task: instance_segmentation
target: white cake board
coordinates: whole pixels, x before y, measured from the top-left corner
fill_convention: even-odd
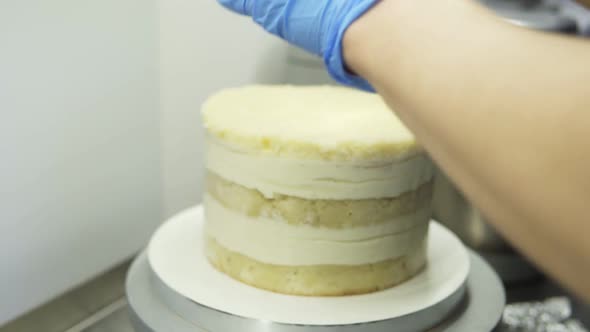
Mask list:
[[[398,286],[384,291],[365,295],[329,298],[288,296],[265,291],[242,284],[215,270],[206,260],[203,253],[203,218],[201,206],[186,211],[168,221],[154,234],[148,250],[150,265],[154,273],[153,284],[158,296],[167,307],[191,323],[211,331],[260,331],[263,325],[267,331],[413,331],[424,330],[447,318],[463,297],[470,261],[467,251],[455,236],[433,221],[429,237],[428,266],[421,274]]]

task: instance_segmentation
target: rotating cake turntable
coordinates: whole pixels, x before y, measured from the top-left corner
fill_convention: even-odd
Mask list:
[[[207,261],[203,252],[203,208],[199,206],[181,213],[167,222],[155,233],[147,250],[136,259],[129,272],[127,282],[127,296],[136,331],[179,332],[233,332],[268,331],[285,332],[346,331],[367,332],[396,331],[400,332],[419,331],[441,331],[466,332],[491,331],[499,321],[505,302],[504,290],[499,279],[487,264],[473,252],[469,252],[453,234],[437,223],[432,222],[428,242],[428,267],[417,276],[399,286],[371,294],[339,297],[307,297],[282,295],[258,289],[238,282],[214,269]]]

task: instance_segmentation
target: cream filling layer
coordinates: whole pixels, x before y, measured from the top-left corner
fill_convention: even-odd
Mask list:
[[[294,159],[252,153],[236,150],[210,137],[207,140],[207,168],[211,171],[228,180],[246,187],[260,191],[265,197],[271,198],[278,194],[286,195],[309,199],[368,199],[390,197],[395,197],[406,192],[414,190],[431,179],[433,175],[433,166],[429,159],[423,154],[416,155],[407,159],[383,162],[372,162],[352,161],[346,162]]]
[[[206,224],[206,234],[228,249],[242,254],[261,262],[270,264],[292,266],[327,265],[360,265],[379,262],[400,257],[418,248],[426,238],[430,213],[428,209],[420,210],[413,214],[398,217],[390,222],[363,227],[332,229],[302,225],[290,225],[282,221],[259,217],[249,217],[228,209],[207,194],[204,201]],[[407,228],[412,223],[413,227]]]

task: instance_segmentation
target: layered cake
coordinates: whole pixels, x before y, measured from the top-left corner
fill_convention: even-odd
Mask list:
[[[373,292],[394,286],[416,275],[425,265],[425,243],[431,211],[432,165],[411,134],[377,95],[341,87],[249,86],[222,91],[211,97],[203,106],[202,113],[207,135],[207,188],[204,200],[208,259],[216,269],[246,284],[280,293],[311,296],[337,296]]]

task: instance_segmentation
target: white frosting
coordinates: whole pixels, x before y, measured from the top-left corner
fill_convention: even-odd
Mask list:
[[[206,233],[228,249],[264,263],[279,265],[295,266],[318,265],[363,265],[400,257],[419,247],[426,237],[430,213],[428,209],[420,210],[412,214],[401,216],[383,224],[352,228],[332,229],[315,227],[308,225],[290,225],[279,220],[249,217],[226,208],[213,198],[207,195],[204,200],[206,224]]]
[[[258,155],[251,152],[235,150],[212,138],[208,138],[207,151],[207,168],[225,179],[243,186],[260,191],[266,198],[271,198],[276,194],[281,194],[309,199],[366,199],[390,197],[395,197],[406,192],[414,190],[431,179],[433,174],[433,168],[432,164],[425,155],[419,154],[408,159],[384,162],[338,161],[331,161],[298,159],[268,155]]]

